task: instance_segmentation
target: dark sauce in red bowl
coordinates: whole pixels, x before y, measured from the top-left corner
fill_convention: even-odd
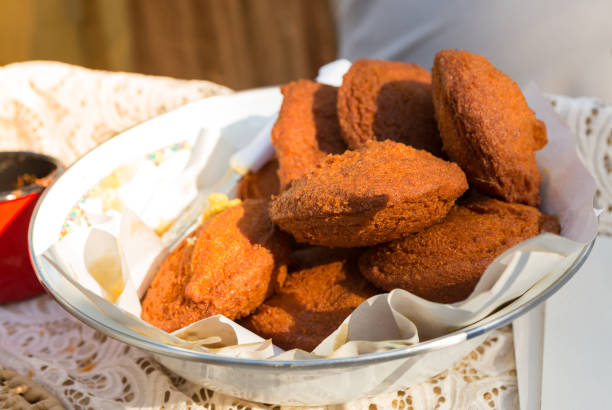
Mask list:
[[[44,291],[37,279],[30,261],[28,250],[28,229],[31,216],[37,201],[44,188],[49,185],[62,170],[60,163],[55,159],[45,155],[28,152],[0,152],[0,303],[15,301],[36,295]]]

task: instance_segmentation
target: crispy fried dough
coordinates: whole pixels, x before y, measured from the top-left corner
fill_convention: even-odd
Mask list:
[[[279,163],[278,175],[281,183],[281,189],[285,189],[293,179],[298,178],[318,164],[328,154],[340,154],[346,150],[346,145],[341,137],[336,108],[337,94],[337,88],[307,80],[300,80],[284,85],[281,89],[284,98],[280,110],[278,118],[271,132],[271,139],[274,146]]]
[[[208,316],[208,303],[197,304],[184,296],[184,288],[192,276],[191,269],[191,260],[195,242],[201,230],[201,228],[192,233],[178,245],[162,263],[142,302],[142,319],[163,330],[171,332],[198,320]]]
[[[436,54],[433,69],[433,83],[434,105],[444,152],[466,172],[470,185],[484,193],[511,202],[518,202],[534,205],[540,204],[539,189],[541,179],[535,158],[535,151],[543,147],[547,142],[545,124],[535,118],[533,111],[529,108],[519,87],[512,79],[497,69],[485,58],[465,51],[443,50]]]
[[[441,152],[441,142],[434,115],[430,72],[416,64],[390,61],[361,59],[354,62],[348,72],[344,75],[342,84],[338,93],[338,115],[343,138],[351,149],[356,149],[369,140],[382,140],[389,139],[407,144],[419,149],[424,149],[440,157]]]
[[[365,280],[359,273],[356,266],[356,255],[346,258],[347,251],[337,253],[333,250],[318,248],[312,248],[299,251],[310,256],[308,266],[289,275],[281,290],[270,298],[251,315],[242,321],[243,325],[264,338],[271,338],[276,345],[287,350],[295,348],[311,351],[338,327],[347,316],[366,299],[380,292]]]
[[[226,315],[230,319],[242,317],[253,311],[277,287],[283,282],[286,275],[286,266],[290,251],[290,240],[273,225],[268,217],[266,200],[248,200],[237,206],[230,208],[215,216],[202,231],[196,242],[192,260],[192,269],[193,275],[185,288],[185,296],[197,303],[208,302],[210,306],[209,310]]]
[[[489,264],[499,255],[517,243],[537,235],[544,230],[558,233],[558,221],[554,223],[554,218],[540,213],[535,207],[519,204],[511,204],[478,195],[456,204],[446,218],[439,223],[419,232],[398,240],[372,248],[362,255],[359,262],[360,272],[378,287],[388,290],[402,288],[431,301],[442,303],[451,303],[463,300],[468,297]]]
[[[292,183],[291,187],[272,200],[269,210],[272,221],[291,234],[300,242],[331,247],[350,247],[367,246],[390,241],[420,230],[436,222],[445,216],[455,201],[468,187],[464,174],[456,164],[444,161],[423,150],[418,150],[403,144],[387,140],[381,142],[369,141],[357,151],[348,151],[341,155],[331,155],[311,172]]]
[[[169,256],[161,266],[143,301],[142,319],[166,331],[173,331],[201,319],[221,313],[231,319],[239,318],[248,315],[270,295],[275,287],[279,289],[286,276],[286,267],[289,256],[291,239],[272,225],[267,213],[267,200],[247,200],[241,204],[226,210],[207,220],[202,227],[185,239]]]
[[[273,195],[280,193],[280,182],[277,174],[278,166],[278,162],[276,159],[272,159],[265,164],[257,173],[249,173],[242,178],[239,183],[237,189],[237,197],[242,200],[251,199],[269,199]]]

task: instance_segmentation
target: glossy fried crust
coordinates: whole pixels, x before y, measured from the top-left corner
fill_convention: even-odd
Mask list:
[[[281,89],[284,98],[280,110],[278,118],[271,132],[271,139],[274,146],[279,163],[278,175],[281,183],[281,189],[285,189],[291,181],[301,176],[315,166],[328,154],[338,154],[346,151],[346,145],[341,137],[336,108],[337,98],[337,88],[307,80],[300,80],[284,85]]]
[[[309,266],[290,274],[281,290],[257,309],[255,313],[242,321],[243,325],[264,338],[271,338],[276,345],[286,350],[297,348],[310,351],[334,331],[351,312],[370,296],[380,293],[360,275],[357,269],[355,255],[346,259],[346,252],[335,255],[333,250],[320,250],[321,248],[312,248]],[[311,250],[302,250],[308,254]]]
[[[454,207],[443,221],[420,232],[392,242],[375,247],[363,254],[359,262],[360,272],[378,287],[388,290],[402,288],[431,301],[442,303],[451,303],[463,300],[469,296],[489,264],[499,255],[514,245],[536,235],[545,230],[558,234],[559,225],[555,218],[540,213],[535,207],[519,204],[511,204],[482,196],[475,196]]]
[[[468,187],[464,174],[456,164],[444,161],[423,150],[418,150],[403,144],[387,140],[382,142],[370,141],[357,151],[348,151],[341,155],[330,155],[314,170],[292,183],[291,187],[272,200],[269,210],[272,221],[291,234],[300,242],[331,247],[350,247],[367,246],[390,241],[420,230],[438,221],[445,216],[455,201]]]
[[[547,143],[545,124],[537,120],[533,112],[528,106],[518,85],[509,77],[494,67],[486,58],[463,51],[453,50],[442,50],[435,55],[432,80],[435,112],[443,144],[443,151],[465,171],[471,186],[486,194],[512,202],[518,202],[534,205],[540,204],[539,189],[541,181],[535,158],[535,152]]]
[[[280,182],[277,174],[278,166],[278,162],[275,158],[268,162],[256,173],[249,173],[242,178],[239,183],[237,189],[237,197],[242,200],[251,199],[269,199],[273,195],[280,193]]]
[[[171,332],[198,320],[208,316],[208,303],[196,303],[185,297],[184,290],[192,275],[191,268],[191,261],[194,245],[201,228],[191,234],[178,245],[162,263],[142,302],[142,319],[163,330]]]
[[[286,276],[286,266],[290,251],[290,239],[274,227],[267,214],[267,200],[246,200],[240,205],[230,208],[215,216],[202,231],[196,242],[192,260],[192,276],[185,288],[186,297],[198,303],[208,303],[210,312],[223,314],[231,319],[242,317],[249,314],[269,296],[275,288],[282,284]]]
[[[361,59],[354,62],[348,72],[344,75],[342,84],[338,93],[338,115],[343,138],[351,149],[355,149],[363,145],[365,141],[389,139],[405,143],[419,149],[424,149],[440,157],[441,152],[441,143],[434,115],[430,72],[416,64],[390,61]]]
[[[267,215],[267,200],[248,200],[239,205],[228,209],[213,217],[194,233],[187,237],[163,262],[143,301],[142,319],[166,331],[173,331],[201,319],[221,313],[231,319],[239,318],[248,315],[270,295],[275,287],[279,288],[286,276],[286,266],[288,259],[290,238],[273,226]]]

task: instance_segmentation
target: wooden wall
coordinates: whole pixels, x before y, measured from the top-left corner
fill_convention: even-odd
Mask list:
[[[127,0],[0,0],[0,65],[18,61],[33,60],[57,60],[94,68],[117,70],[132,70],[134,66],[127,4]]]
[[[329,0],[35,0],[1,0],[0,27],[0,65],[27,60],[57,60],[99,69],[130,71],[184,78],[207,79],[238,89],[286,82],[298,78],[315,76],[317,67],[334,59],[336,54],[335,33]]]

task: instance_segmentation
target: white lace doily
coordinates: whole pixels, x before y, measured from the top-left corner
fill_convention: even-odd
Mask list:
[[[195,100],[215,95],[230,93],[230,89],[205,81],[189,81],[135,74],[101,72],[56,62],[28,62],[8,65],[0,68],[0,150],[26,150],[45,153],[61,159],[67,166],[82,155],[112,136],[136,124]]]
[[[600,217],[600,233],[612,236],[612,105],[603,103],[599,100],[591,98],[572,98],[556,96],[552,98],[552,103],[556,110],[563,118],[567,124],[578,136],[578,151],[581,158],[596,180],[598,186],[594,205],[604,211]]]
[[[74,319],[47,295],[28,300],[0,306],[0,364],[31,377],[70,407],[78,409],[152,408],[179,409],[222,408],[247,409],[272,408],[276,406],[246,402],[196,386],[162,368],[145,352],[109,338]],[[0,149],[20,149],[40,151],[56,156],[68,164],[107,138],[139,122],[198,98],[229,92],[226,88],[205,81],[186,81],[122,73],[104,73],[58,63],[31,62],[10,65],[0,69]],[[518,403],[511,327],[506,327],[490,333],[485,342],[451,369],[426,382],[392,394],[346,403],[347,408],[446,409],[516,409]],[[612,192],[609,175],[612,170],[612,109],[589,99],[575,100],[556,96],[553,103],[580,137],[580,152],[599,182],[598,205],[606,209],[601,218],[603,232],[612,233]]]
[[[187,407],[194,409],[212,408],[255,409],[275,407],[240,400],[205,389],[170,373],[150,358],[149,354],[107,337],[74,319],[47,295],[22,302],[0,306],[0,363],[32,378],[69,406],[78,409],[91,409],[150,408],[181,409]],[[427,382],[393,394],[347,403],[348,408],[372,407],[406,409],[482,409],[500,408],[512,409],[517,407],[517,393],[511,329],[507,327],[492,333],[484,343],[454,367]]]

